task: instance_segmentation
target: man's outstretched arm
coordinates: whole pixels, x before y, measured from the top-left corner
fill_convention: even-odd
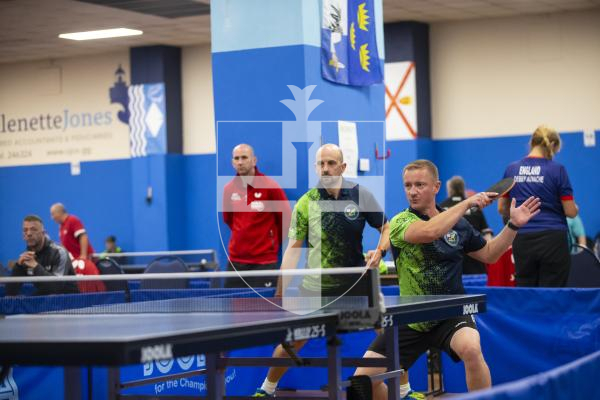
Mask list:
[[[493,202],[489,196],[496,193],[486,193],[482,192],[470,197],[447,210],[433,217],[427,221],[415,221],[407,228],[404,237],[405,241],[413,244],[426,243],[430,243],[446,234],[463,216],[470,207],[477,207],[482,208]]]
[[[517,233],[516,229],[511,229],[507,224],[498,235],[491,240],[481,249],[474,252],[468,253],[468,255],[482,262],[490,264],[496,262],[501,255],[505,252],[512,243]],[[541,203],[540,199],[532,196],[523,203],[520,207],[516,208],[516,200],[512,199],[510,206],[510,218],[509,223],[517,229],[523,226],[532,218],[540,212],[540,207]]]

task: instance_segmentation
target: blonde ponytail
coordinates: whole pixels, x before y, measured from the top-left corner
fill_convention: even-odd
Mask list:
[[[545,125],[540,125],[542,126],[537,127],[533,134],[531,138],[530,144],[530,148],[532,149],[537,146],[541,147],[544,154],[547,159],[553,159],[554,155],[560,150],[561,142],[559,134],[556,130]]]

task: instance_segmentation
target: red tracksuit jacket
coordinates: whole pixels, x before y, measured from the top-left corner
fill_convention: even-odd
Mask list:
[[[225,186],[223,198],[223,217],[225,222],[230,228],[232,232],[228,248],[230,260],[234,262],[249,264],[269,264],[278,262],[278,253],[282,240],[282,234],[287,234],[291,215],[290,205],[284,192],[278,184],[272,179],[259,172],[256,167],[254,179],[248,186],[244,186],[241,178],[237,176]]]

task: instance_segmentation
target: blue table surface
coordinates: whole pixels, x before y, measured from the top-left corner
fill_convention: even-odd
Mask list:
[[[99,311],[92,307],[85,309],[79,314],[33,314],[8,316],[0,320],[0,343],[47,342],[59,343],[100,341],[107,342],[114,341],[125,342],[129,340],[142,340],[146,338],[167,338],[171,335],[179,335],[189,333],[201,333],[235,327],[241,329],[258,326],[266,326],[271,322],[279,323],[286,320],[317,318],[324,315],[337,315],[335,310],[319,310],[304,316],[284,310],[270,311],[196,312],[169,312],[170,308],[177,309],[174,304],[189,302],[189,299],[174,299],[148,303],[169,305],[161,312],[111,313],[111,307],[118,307],[122,305],[111,305],[101,306],[104,310]],[[424,306],[445,304],[455,300],[463,301],[482,297],[478,295],[451,295],[447,296],[421,296],[409,297],[385,296],[385,304],[389,312],[411,311]],[[86,313],[86,310],[92,311],[101,313]],[[248,300],[243,300],[238,304],[242,305]],[[140,303],[129,303],[136,305]]]

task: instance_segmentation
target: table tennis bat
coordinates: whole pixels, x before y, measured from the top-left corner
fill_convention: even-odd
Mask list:
[[[498,193],[498,195],[493,197],[495,199],[502,196],[510,191],[513,187],[515,183],[513,178],[512,177],[508,177],[499,181],[484,191],[487,192],[494,192]]]
[[[494,196],[487,196],[494,200],[495,200],[501,197],[512,189],[515,183],[513,177],[507,177],[497,182],[483,192],[493,192],[498,194]],[[480,208],[477,207],[471,207],[469,211],[474,212]]]

